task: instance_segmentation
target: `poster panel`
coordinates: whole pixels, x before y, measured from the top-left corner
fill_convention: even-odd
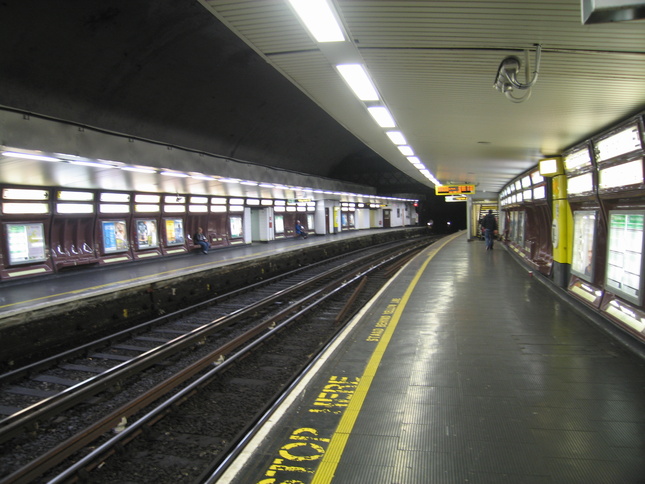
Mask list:
[[[574,211],[573,215],[574,223],[573,250],[571,270],[572,273],[589,282],[593,282],[594,270],[593,264],[594,256],[594,249],[596,226],[597,212],[592,210],[587,210],[583,211]]]
[[[45,248],[44,227],[44,223],[10,223],[6,225],[6,231],[9,254],[9,265],[23,264],[35,262],[41,262],[46,260]]]
[[[230,216],[230,234],[231,238],[241,238],[243,235],[243,231],[242,216]]]
[[[151,219],[142,219],[140,220],[136,220],[137,234],[137,246],[139,250],[146,249],[156,248],[159,246],[157,226],[157,220]]]
[[[275,233],[278,234],[284,234],[284,219],[283,215],[275,215]]]
[[[607,289],[631,302],[640,305],[642,301],[642,269],[643,235],[645,212],[625,211],[612,211],[609,215],[609,232],[606,280],[605,284]]]
[[[166,237],[167,245],[172,246],[180,245],[184,244],[185,240],[184,230],[183,219],[165,219],[165,223]]]
[[[122,252],[128,250],[128,239],[125,220],[117,220],[115,221],[102,221],[102,233],[104,252],[109,253]]]

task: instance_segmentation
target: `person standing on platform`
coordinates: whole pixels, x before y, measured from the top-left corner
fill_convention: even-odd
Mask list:
[[[204,233],[202,227],[198,227],[197,232],[194,236],[194,242],[202,247],[202,251],[204,254],[208,254],[208,251],[210,247],[208,240]]]
[[[487,215],[482,219],[481,225],[484,230],[484,235],[486,247],[486,250],[492,250],[493,248],[494,237],[498,231],[498,226],[497,221],[494,215],[492,210],[489,210]]]

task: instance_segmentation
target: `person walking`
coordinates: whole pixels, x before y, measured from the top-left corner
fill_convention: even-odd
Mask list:
[[[486,250],[492,250],[493,248],[494,237],[498,232],[498,226],[496,218],[494,215],[492,210],[489,210],[486,216],[482,219],[481,224],[484,230],[484,235],[486,247]]]

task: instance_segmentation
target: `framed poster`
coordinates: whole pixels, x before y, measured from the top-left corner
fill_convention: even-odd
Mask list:
[[[241,238],[243,235],[243,231],[242,216],[230,216],[230,234],[231,238]]]
[[[284,234],[284,216],[282,215],[277,215],[276,213],[275,218],[275,233],[278,234]]]
[[[115,221],[102,221],[102,233],[104,252],[107,253],[112,253],[126,251],[129,247],[125,220],[117,220]]]
[[[44,227],[44,223],[7,223],[5,227],[9,253],[9,265],[23,264],[35,262],[41,262],[46,260],[45,248]]]
[[[185,240],[184,230],[183,219],[164,219],[167,245],[172,246],[180,245],[184,244]]]
[[[606,279],[605,284],[607,289],[631,302],[640,305],[642,301],[643,233],[645,218],[645,212],[629,211],[609,211],[609,231]]]
[[[151,219],[142,219],[140,220],[136,220],[137,234],[137,246],[139,250],[146,249],[155,248],[159,247],[157,225],[157,220]]]
[[[573,238],[573,251],[571,269],[572,273],[589,282],[593,281],[594,271],[593,265],[597,212],[589,210],[587,211],[575,211],[573,214],[574,225],[573,229],[574,233]]]

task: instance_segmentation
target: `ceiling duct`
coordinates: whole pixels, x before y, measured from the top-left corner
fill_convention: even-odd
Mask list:
[[[614,22],[636,20],[645,18],[645,1],[625,0],[581,0],[582,23],[585,24]]]

